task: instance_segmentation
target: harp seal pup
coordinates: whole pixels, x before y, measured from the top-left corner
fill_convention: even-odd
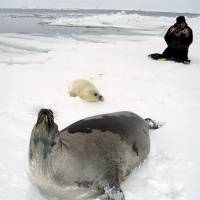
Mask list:
[[[81,79],[74,81],[69,89],[69,92],[70,96],[74,97],[78,96],[82,99],[86,101],[92,102],[103,101],[104,99],[104,98],[99,92],[95,86],[94,87],[93,83],[87,80]]]
[[[54,121],[53,111],[47,109],[41,109],[38,115],[37,121],[32,131],[30,140],[29,153],[30,172],[33,181],[43,190],[52,195],[68,199],[84,199],[96,197],[100,199],[113,200],[125,200],[125,197],[120,187],[120,183],[130,174],[132,170],[143,162],[148,156],[150,148],[149,128],[150,130],[149,122],[137,115],[131,112],[125,111],[99,115],[83,119],[72,124],[66,128],[59,132],[58,127]]]

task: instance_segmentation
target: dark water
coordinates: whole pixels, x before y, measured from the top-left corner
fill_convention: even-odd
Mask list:
[[[125,28],[105,27],[100,27],[80,26],[50,26],[47,24],[42,23],[40,18],[30,17],[18,17],[14,18],[6,17],[2,17],[4,18],[0,18],[0,22],[1,26],[0,29],[0,33],[25,33],[29,34],[36,33],[50,34],[53,35],[57,34],[64,35],[78,34],[82,35],[87,34],[123,34],[127,35],[133,33],[133,30],[130,30]]]
[[[91,10],[81,10],[83,9],[75,10],[71,9],[67,10],[39,9],[0,9],[0,33],[19,33],[32,34],[36,33],[43,34],[48,34],[56,35],[54,34],[67,35],[78,34],[82,35],[87,34],[117,34],[122,35],[139,34],[137,33],[144,34],[150,35],[151,33],[146,32],[146,34],[143,29],[133,28],[127,28],[108,26],[75,26],[71,25],[65,26],[51,26],[47,23],[44,23],[43,20],[46,19],[50,20],[59,18],[61,17],[74,19],[75,18],[80,18],[88,16],[109,15],[113,14],[122,13],[123,15],[136,14],[144,16],[148,16],[159,17],[163,16],[166,17],[172,17],[174,18],[179,15],[184,15],[190,18],[199,16],[198,14],[186,13],[177,13],[157,12],[135,11],[110,10],[101,10],[97,9]],[[144,32],[141,33],[141,29]]]

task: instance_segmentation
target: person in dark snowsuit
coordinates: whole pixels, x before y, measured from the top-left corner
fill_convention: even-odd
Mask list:
[[[164,51],[162,54],[162,57],[169,59],[173,59],[176,61],[181,62],[185,62],[189,61],[188,58],[188,51],[189,47],[193,40],[193,34],[192,30],[187,24],[184,16],[180,16],[176,18],[176,23],[168,29],[168,30],[164,38],[168,46]]]

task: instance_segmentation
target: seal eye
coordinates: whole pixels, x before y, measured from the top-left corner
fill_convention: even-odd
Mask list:
[[[94,96],[97,96],[99,94],[95,93],[94,92]]]

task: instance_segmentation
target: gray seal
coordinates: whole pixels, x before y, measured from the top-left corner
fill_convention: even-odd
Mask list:
[[[136,167],[142,163],[148,156],[150,149],[150,144],[149,129],[154,127],[149,125],[151,119],[145,120],[136,114],[126,111],[112,113],[99,115],[83,119],[72,124],[66,128],[59,132],[58,127],[54,121],[53,111],[47,109],[41,109],[38,115],[38,119],[32,131],[29,149],[29,160],[31,176],[34,182],[41,188],[51,195],[72,199],[85,199],[99,195],[99,199],[126,200],[119,184],[131,173],[131,171]]]

